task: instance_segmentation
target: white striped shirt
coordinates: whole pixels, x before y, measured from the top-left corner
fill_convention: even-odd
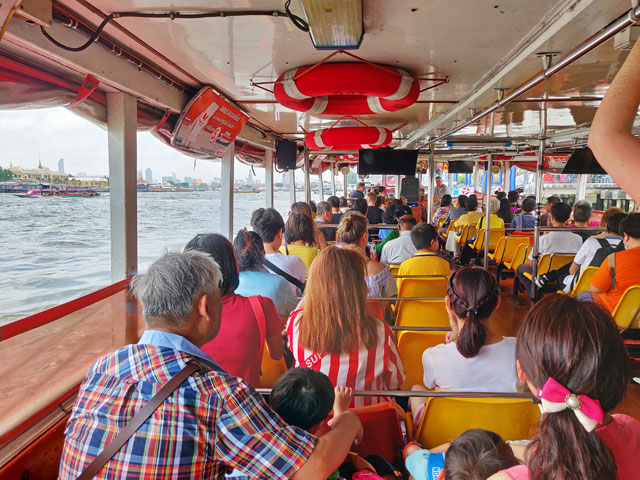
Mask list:
[[[289,317],[287,328],[288,345],[294,356],[296,366],[306,366],[322,372],[329,377],[334,386],[346,386],[358,390],[394,390],[399,388],[400,384],[404,381],[405,375],[394,336],[387,324],[377,319],[377,340],[375,345],[368,350],[363,346],[358,350],[349,353],[339,354],[318,354],[303,348],[299,344],[299,338],[298,321],[302,314],[302,310],[295,310]],[[354,397],[351,407],[359,407],[389,401],[388,397]],[[321,360],[313,362],[319,356]]]

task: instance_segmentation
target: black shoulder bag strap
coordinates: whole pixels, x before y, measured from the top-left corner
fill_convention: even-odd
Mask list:
[[[164,401],[169,396],[190,376],[197,372],[205,373],[213,369],[208,365],[195,360],[190,360],[185,367],[167,382],[134,416],[131,420],[102,451],[90,464],[76,480],[89,480],[94,478],[104,466],[122,447]]]
[[[264,257],[263,262],[266,267],[284,278],[289,282],[301,290],[301,292],[304,292],[305,284],[301,282],[297,279],[288,273],[284,271],[268,260]]]

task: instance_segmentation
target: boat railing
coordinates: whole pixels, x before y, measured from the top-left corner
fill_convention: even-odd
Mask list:
[[[521,392],[472,392],[450,391],[441,391],[435,390],[431,391],[395,390],[357,390],[353,391],[353,396],[370,397],[368,396],[405,398],[409,397],[432,398],[436,397],[455,398],[493,398],[516,399],[528,399],[535,402],[536,398],[531,393]],[[268,388],[259,388],[255,390],[260,394],[267,395],[271,394],[272,389]]]

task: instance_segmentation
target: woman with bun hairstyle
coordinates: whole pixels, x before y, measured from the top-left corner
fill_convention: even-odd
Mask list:
[[[627,383],[627,353],[617,328],[611,316],[595,303],[581,302],[567,295],[552,295],[544,298],[529,311],[518,334],[516,351],[518,374],[537,398],[543,414],[536,433],[525,454],[526,465],[513,467],[492,476],[491,480],[526,479],[538,480],[640,479],[640,422],[630,416],[610,413],[623,398]]]
[[[503,392],[517,392],[518,381],[515,360],[515,338],[500,336],[492,327],[491,316],[500,304],[498,288],[495,278],[486,270],[480,267],[464,267],[450,277],[445,305],[448,313],[452,330],[448,342],[425,350],[422,356],[424,375],[423,379],[424,385],[414,386],[415,390],[433,389],[455,391]],[[411,398],[411,407],[417,422],[422,413],[426,399]]]
[[[368,227],[369,223],[366,217],[356,212],[344,214],[341,220],[338,229],[338,240],[341,246],[352,248],[364,254],[367,262],[366,266],[365,277],[369,297],[387,297],[396,296],[398,292],[396,283],[387,265],[372,260],[366,257],[365,251],[368,241]]]

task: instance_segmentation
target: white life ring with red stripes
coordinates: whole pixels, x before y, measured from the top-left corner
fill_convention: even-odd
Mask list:
[[[414,104],[417,100],[420,93],[419,81],[407,72],[399,68],[363,63],[326,63],[313,66],[307,66],[289,70],[279,77],[274,86],[274,94],[277,102],[285,107],[298,111],[316,114],[339,115],[353,115],[374,114],[398,111]]]
[[[361,126],[355,127],[330,128],[307,133],[305,137],[305,144],[309,149],[322,151],[372,149],[379,148],[389,145],[393,138],[392,133],[389,129],[383,127]]]

